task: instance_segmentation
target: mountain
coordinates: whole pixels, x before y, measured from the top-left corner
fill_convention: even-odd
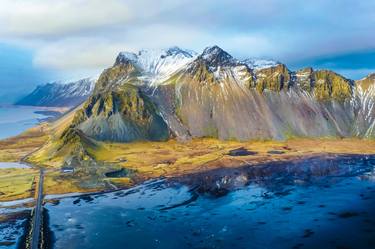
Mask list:
[[[283,139],[295,136],[351,136],[353,132],[352,124],[355,119],[355,111],[350,104],[353,94],[353,82],[333,72],[306,70],[299,72],[291,72],[285,65],[281,64],[257,70],[251,69],[244,63],[228,56],[226,52],[217,47],[207,49],[191,63],[174,75],[173,80],[166,86],[162,85],[155,91],[157,95],[168,96],[172,95],[176,105],[165,107],[166,103],[174,103],[159,98],[158,105],[162,113],[165,109],[173,112],[163,114],[163,118],[175,113],[190,135],[194,137],[208,136],[223,139],[236,139],[240,140],[257,139]],[[211,55],[206,55],[207,51]]]
[[[121,52],[116,59],[115,65],[124,64],[130,64],[133,66],[141,73],[142,81],[146,82],[151,86],[166,79],[172,75],[175,71],[192,61],[197,54],[193,51],[189,50],[184,50],[177,47],[172,47],[172,48],[160,50],[142,50],[137,53]]]
[[[230,139],[242,140],[259,139],[285,139],[293,137],[350,137],[371,138],[375,137],[374,83],[367,79],[355,82],[329,70],[315,70],[307,68],[292,72],[285,64],[273,61],[237,60],[218,46],[207,48],[200,54],[174,47],[170,49],[158,51],[143,50],[137,53],[122,52],[118,55],[113,66],[103,71],[95,85],[93,93],[73,115],[68,124],[64,126],[63,131],[55,143],[48,144],[58,144],[58,150],[72,148],[69,153],[80,150],[84,156],[84,145],[88,141],[104,141],[129,142],[142,140],[165,141],[170,138],[185,139],[201,137],[212,137],[225,140]]]
[[[356,96],[355,101],[353,101],[356,106],[358,111],[357,116],[359,117],[356,126],[356,133],[359,134],[364,133],[366,137],[375,137],[375,74],[371,74],[366,77],[360,80],[356,81]]]
[[[140,86],[157,87],[157,84],[170,77],[176,71],[188,64],[194,58],[195,53],[187,50],[183,50],[175,47],[169,49],[160,51],[152,50],[149,51],[143,50],[137,53],[120,53],[116,59],[114,66],[104,71],[99,78],[96,84],[93,94],[86,102],[82,110],[78,111],[73,121],[72,128],[81,130],[85,134],[99,140],[107,140],[125,142],[148,139],[149,140],[166,140],[169,136],[169,129],[166,122],[162,117],[158,109],[147,94],[140,90]]]
[[[368,88],[375,88],[375,73],[373,73],[369,75],[360,80],[357,80],[356,83],[363,91],[366,91],[370,89]]]
[[[80,80],[66,83],[58,82],[49,83],[42,85],[37,86],[35,90],[28,95],[17,101],[15,105],[41,106],[64,107],[73,107],[78,105],[85,101],[89,97],[92,92],[94,88],[96,79],[92,78],[85,78]]]

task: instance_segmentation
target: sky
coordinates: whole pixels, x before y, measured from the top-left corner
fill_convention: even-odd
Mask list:
[[[76,79],[97,74],[114,63],[117,54],[121,51],[137,51],[141,49],[177,46],[201,52],[207,46],[218,45],[238,59],[242,59],[251,57],[273,59],[285,63],[293,70],[307,66],[332,69],[349,78],[358,79],[375,70],[375,1],[369,0],[356,1],[352,0],[316,0],[312,1],[286,0],[138,0],[0,0],[0,103],[8,101],[30,91],[36,85],[47,81]]]

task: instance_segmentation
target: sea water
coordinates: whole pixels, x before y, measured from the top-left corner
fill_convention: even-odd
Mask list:
[[[104,194],[65,198],[45,205],[49,221],[51,248],[103,249],[137,248],[161,248],[165,249],[186,248],[251,248],[255,249],[302,248],[355,248],[366,249],[375,248],[375,158],[367,156],[339,156],[326,158],[319,157],[302,160],[231,169],[223,169],[167,180],[151,181],[131,189]]]
[[[0,139],[2,139],[13,136],[17,135],[25,130],[34,126],[39,123],[40,120],[47,118],[47,116],[40,114],[34,112],[39,111],[45,110],[43,108],[39,107],[10,106],[0,106]]]

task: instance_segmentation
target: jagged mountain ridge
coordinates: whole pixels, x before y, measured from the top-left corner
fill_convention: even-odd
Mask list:
[[[198,55],[194,51],[188,50],[184,50],[177,47],[172,47],[168,49],[156,50],[142,50],[137,53],[126,52],[122,52],[117,56],[116,60],[115,65],[121,64],[125,64],[130,63],[141,73],[142,81],[147,81],[151,86],[158,82],[162,81],[167,78],[176,71],[190,62]]]
[[[96,78],[85,78],[81,80],[64,83],[59,81],[37,86],[31,93],[19,100],[14,104],[18,105],[41,106],[56,107],[73,107],[78,105],[85,101],[89,97],[93,91],[96,82]]]
[[[175,47],[172,53],[164,50],[156,56],[146,57],[144,51],[137,54],[120,53],[113,67],[105,70],[98,80],[93,94],[76,117],[68,130],[77,129],[94,139],[123,142],[138,140],[165,140],[167,133],[178,138],[201,137],[215,137],[221,139],[284,139],[290,137],[320,137],[324,136],[343,137],[357,136],[362,137],[374,137],[373,109],[369,103],[374,103],[374,95],[368,96],[367,90],[363,93],[355,82],[331,71],[325,70],[314,71],[310,68],[292,72],[283,64],[276,62],[260,68],[251,68],[247,60],[241,61],[234,58],[218,46],[206,48],[200,56]],[[163,128],[154,136],[149,133],[155,126]],[[127,92],[130,85],[138,93],[134,95]],[[143,117],[135,120],[132,115]],[[168,70],[162,69],[165,64]]]

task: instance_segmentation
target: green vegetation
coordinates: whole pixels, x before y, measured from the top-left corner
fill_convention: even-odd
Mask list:
[[[313,71],[312,68],[307,68],[296,72],[299,76],[296,83],[304,90],[309,92],[313,91],[317,100],[324,101],[334,100],[340,102],[344,102],[352,97],[353,83],[349,80],[331,71],[325,70]],[[262,93],[265,89],[277,92],[281,91],[283,89],[288,89],[291,85],[291,74],[285,65],[280,64],[280,65],[273,67],[260,70],[257,73],[256,89]]]
[[[375,141],[371,140],[349,139],[292,139],[285,141],[252,141],[242,142],[233,140],[229,141],[223,141],[211,138],[202,138],[184,142],[179,142],[173,139],[163,142],[108,143],[95,141],[85,136],[79,132],[75,132],[75,137],[62,147],[62,140],[56,141],[52,139],[60,136],[50,136],[50,140],[40,149],[28,157],[28,162],[47,168],[45,175],[45,194],[60,194],[74,192],[94,192],[115,187],[127,187],[147,179],[163,176],[170,177],[213,169],[220,167],[238,167],[242,165],[256,164],[278,160],[288,160],[306,156],[324,153],[337,153],[368,154],[375,153]],[[0,171],[0,188],[2,193],[0,200],[9,200],[32,197],[38,171],[34,169],[9,169]],[[230,150],[242,148],[256,153],[252,155],[238,157],[229,155]],[[65,121],[60,127],[53,124],[47,129],[48,133],[58,134],[69,123]],[[106,173],[122,169],[126,169],[126,174],[121,177],[106,177]],[[75,168],[74,174],[65,174],[60,172],[60,168],[67,164]],[[272,150],[283,151],[283,154],[273,155],[268,154]],[[28,143],[28,139],[35,139],[31,137],[23,142]],[[71,121],[71,116],[65,118]],[[84,156],[79,156],[82,151]]]
[[[18,162],[24,157],[33,152],[42,146],[48,139],[47,131],[48,129],[47,124],[43,124],[32,128],[20,134],[20,135],[3,140],[0,141],[0,162]]]
[[[315,71],[313,75],[314,75],[314,79],[315,85],[314,92],[317,99],[321,101],[327,101],[332,99],[341,102],[345,101],[351,98],[352,94],[352,83],[348,80],[341,76],[331,71],[325,70],[321,70],[319,71]]]
[[[232,141],[222,141],[215,139],[205,138],[201,138],[182,143],[174,140],[170,140],[166,142],[138,142],[129,144],[117,143],[101,143],[97,149],[93,150],[88,150],[90,155],[97,161],[111,165],[116,165],[134,171],[136,178],[146,179],[163,176],[167,177],[208,170],[220,167],[237,167],[246,164],[254,164],[278,160],[289,160],[297,157],[325,153],[345,153],[366,154],[375,153],[375,141],[355,139],[345,139],[341,140],[333,139],[291,139],[283,142],[271,141],[250,141],[246,142]],[[244,148],[258,154],[241,157],[228,156],[230,150]],[[272,150],[284,151],[284,154],[276,155],[271,155],[267,152]]]
[[[8,201],[18,199],[28,198],[33,196],[35,177],[37,177],[39,171],[34,169],[0,169],[0,201]]]
[[[159,140],[163,141],[169,138],[169,131],[167,126],[163,120],[159,115],[156,106],[135,86],[127,83],[118,87],[117,91],[108,91],[95,94],[88,99],[82,109],[77,112],[70,126],[63,133],[61,138],[64,145],[71,141],[79,139],[76,135],[77,129],[82,129],[91,136],[100,140],[112,140],[125,142],[129,142],[135,140]],[[120,120],[109,123],[110,118],[118,113]],[[86,121],[89,121],[86,130],[80,126]],[[93,128],[91,125],[91,120],[97,118],[103,121],[94,121]]]
[[[256,88],[259,92],[263,92],[265,89],[277,92],[281,91],[283,89],[288,89],[288,85],[291,79],[289,70],[288,69],[284,64],[281,64],[274,67],[267,68],[259,70],[257,73],[257,77]]]
[[[135,78],[139,73],[137,69],[130,63],[122,63],[120,64],[114,65],[114,66],[110,68],[105,70],[100,76],[95,86],[94,93],[95,94],[105,91],[112,90],[116,88],[116,86],[121,85],[119,81],[125,81],[124,83],[128,81],[134,80]]]

